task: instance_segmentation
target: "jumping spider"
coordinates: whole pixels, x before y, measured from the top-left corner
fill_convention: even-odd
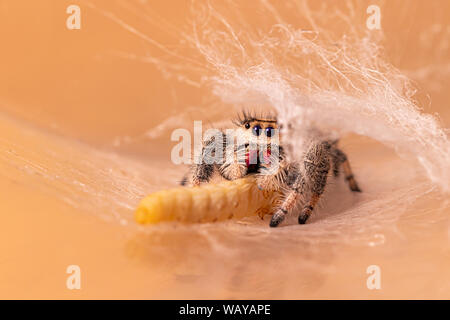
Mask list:
[[[312,213],[327,184],[328,173],[331,167],[335,177],[339,176],[341,166],[343,170],[351,191],[361,192],[351,170],[347,156],[337,146],[337,141],[323,140],[318,140],[311,142],[301,161],[288,161],[278,134],[280,127],[275,116],[258,117],[245,112],[234,121],[236,127],[234,136],[223,133],[224,139],[211,138],[204,141],[201,156],[203,161],[214,152],[215,148],[221,149],[224,154],[233,155],[220,163],[210,163],[206,161],[193,165],[189,175],[184,178],[181,184],[185,185],[189,181],[191,185],[196,186],[203,182],[209,182],[216,169],[224,179],[233,180],[252,174],[256,175],[258,187],[264,190],[277,190],[282,193],[282,200],[279,205],[274,211],[270,223],[270,227],[276,227],[283,221],[286,215],[294,210],[298,203],[303,204],[298,219],[299,224],[305,224]],[[226,143],[237,136],[241,137],[240,144]],[[260,139],[263,135],[265,139]],[[277,166],[272,166],[275,162]]]

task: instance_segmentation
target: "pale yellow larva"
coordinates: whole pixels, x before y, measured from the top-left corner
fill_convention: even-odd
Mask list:
[[[136,210],[135,218],[138,223],[145,224],[153,224],[165,221],[179,221],[189,223],[212,222],[235,218],[239,219],[246,216],[263,215],[271,212],[272,209],[279,197],[278,192],[265,192],[260,190],[257,186],[254,177],[249,177],[231,181],[226,181],[215,184],[207,184],[196,187],[181,187],[160,191],[152,194],[143,199]]]

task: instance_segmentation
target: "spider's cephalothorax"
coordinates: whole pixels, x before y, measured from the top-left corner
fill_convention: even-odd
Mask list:
[[[298,219],[300,224],[304,224],[312,213],[324,190],[327,183],[328,174],[331,166],[334,176],[338,177],[341,166],[351,190],[357,192],[361,191],[354,178],[347,157],[337,146],[337,141],[320,140],[312,141],[300,161],[288,161],[282,146],[279,131],[279,126],[274,116],[258,117],[244,112],[235,122],[237,128],[231,132],[221,132],[221,140],[216,136],[204,141],[201,155],[202,159],[198,164],[193,165],[189,177],[183,180],[183,185],[189,181],[193,186],[209,181],[215,171],[219,172],[222,177],[229,180],[234,180],[250,174],[256,175],[258,187],[264,190],[278,190],[283,196],[279,206],[274,209],[272,218],[270,222],[270,227],[276,227],[284,220],[285,216],[296,208],[299,202],[302,206]],[[207,161],[212,155],[216,154],[219,149],[223,155],[222,161],[213,162]]]

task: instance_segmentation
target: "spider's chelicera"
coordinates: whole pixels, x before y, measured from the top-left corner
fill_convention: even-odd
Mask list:
[[[353,175],[347,156],[337,146],[337,140],[318,140],[311,143],[300,161],[288,161],[280,139],[279,131],[280,127],[275,116],[257,117],[245,112],[234,121],[236,130],[221,132],[220,137],[216,136],[206,139],[203,143],[201,159],[192,166],[190,172],[182,181],[182,186],[189,183],[194,186],[209,182],[215,170],[224,178],[228,180],[235,180],[251,174],[256,176],[257,184],[260,189],[277,191],[282,193],[282,202],[274,209],[270,223],[270,227],[276,227],[282,222],[287,214],[295,210],[301,204],[298,222],[303,225],[311,215],[325,189],[330,168],[332,169],[334,176],[338,177],[342,167],[351,191],[357,192],[361,191]],[[221,161],[207,161],[218,154],[225,155]]]

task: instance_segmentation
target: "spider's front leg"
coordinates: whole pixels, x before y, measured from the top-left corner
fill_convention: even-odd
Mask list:
[[[312,213],[316,205],[324,191],[327,183],[328,174],[330,169],[330,161],[329,152],[331,145],[327,142],[322,142],[312,146],[307,153],[304,160],[305,174],[307,178],[308,187],[310,196],[308,201],[304,206],[298,218],[299,224],[305,224]]]
[[[209,182],[210,179],[214,171],[214,165],[202,163],[198,164],[195,164],[192,169],[192,172],[190,181],[192,186],[197,186],[201,184],[203,182]]]
[[[288,190],[285,195],[284,200],[279,207],[274,213],[271,219],[270,223],[270,227],[276,227],[284,220],[285,216],[289,213],[295,208],[297,203],[301,198],[305,188],[306,183],[304,177],[299,171],[294,174],[296,175],[295,182],[291,185],[287,184]]]
[[[304,206],[298,218],[299,224],[304,224],[313,212],[314,208],[325,188],[330,167],[328,152],[330,147],[329,143],[319,143],[313,145],[306,154],[303,162],[304,168],[304,174],[298,172],[294,183],[290,186],[290,190],[280,208],[276,211],[272,217],[270,224],[271,227],[276,227],[282,222],[287,214],[294,209],[296,204],[304,195],[308,194],[310,195],[308,200]]]
[[[223,158],[223,154],[224,146],[223,136],[221,132],[216,136],[214,136],[205,141],[204,141],[201,152],[200,159],[196,159],[196,163],[192,165],[190,173],[189,180],[192,186],[197,186],[204,182],[209,182],[213,174],[217,164]],[[185,181],[181,181],[183,186],[184,184]]]

